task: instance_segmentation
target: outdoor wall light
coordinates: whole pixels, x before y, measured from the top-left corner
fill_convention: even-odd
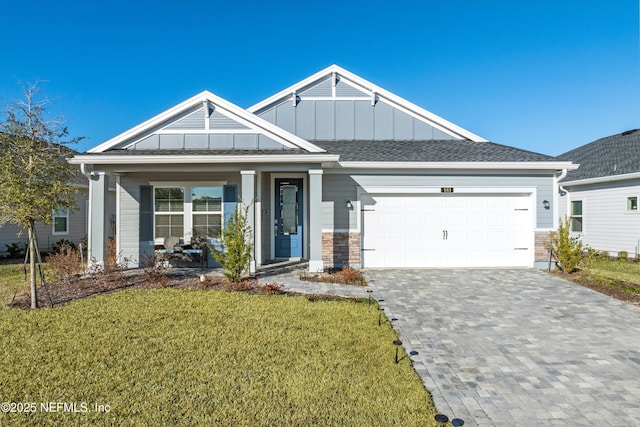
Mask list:
[[[544,200],[543,202],[543,206],[545,210],[549,210],[550,208],[550,202],[548,200]]]
[[[346,203],[346,205],[347,209],[351,210],[353,209],[353,205],[352,201],[348,200]]]

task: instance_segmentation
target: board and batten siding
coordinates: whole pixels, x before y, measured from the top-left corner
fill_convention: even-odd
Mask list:
[[[372,107],[370,100],[343,99],[338,98],[328,99],[311,99],[307,100],[303,98],[294,106],[291,99],[279,103],[266,110],[259,113],[260,117],[307,140],[428,140],[457,139],[452,136],[424,122],[419,120],[379,99]]]
[[[542,201],[547,200],[553,203],[553,175],[488,175],[484,174],[468,175],[380,174],[332,174],[328,173],[323,176],[323,197],[322,230],[358,230],[358,213],[356,203],[358,187],[365,189],[369,187],[455,187],[501,187],[536,188],[535,208],[537,221],[535,225],[536,229],[551,229],[553,225],[553,209],[545,210]],[[354,209],[347,209],[347,201],[354,202]]]
[[[568,215],[570,201],[582,200],[583,218],[583,231],[572,235],[579,237],[585,245],[600,251],[606,251],[613,255],[620,251],[626,251],[631,258],[640,252],[640,211],[631,212],[627,210],[627,198],[634,196],[640,198],[640,180],[624,183],[611,183],[607,185],[600,185],[565,187],[568,193],[559,199],[564,206],[562,214]]]

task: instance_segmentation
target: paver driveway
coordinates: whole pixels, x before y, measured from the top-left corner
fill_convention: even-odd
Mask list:
[[[365,275],[389,318],[395,317],[394,326],[400,334],[406,350],[419,352],[412,359],[439,411],[449,416],[463,419],[466,426],[542,426],[551,425],[574,426],[608,425],[623,426],[640,425],[640,307],[630,305],[536,270],[366,270]]]

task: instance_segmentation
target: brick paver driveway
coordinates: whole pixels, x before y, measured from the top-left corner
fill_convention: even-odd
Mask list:
[[[419,352],[412,359],[439,411],[449,416],[463,419],[466,426],[543,426],[550,425],[573,426],[609,425],[622,426],[640,425],[640,307],[632,306],[536,270],[366,270],[365,275],[389,318],[395,317],[394,326],[400,334],[406,350]]]

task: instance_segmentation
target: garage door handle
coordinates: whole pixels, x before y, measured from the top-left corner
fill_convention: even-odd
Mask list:
[[[361,212],[371,212],[375,211],[375,209],[361,209]]]
[[[375,251],[375,249],[370,249],[362,248],[361,251]]]
[[[525,248],[520,247],[522,248],[514,248],[514,250],[527,250],[530,248],[523,247]]]
[[[448,230],[443,230],[443,240],[448,240]]]

